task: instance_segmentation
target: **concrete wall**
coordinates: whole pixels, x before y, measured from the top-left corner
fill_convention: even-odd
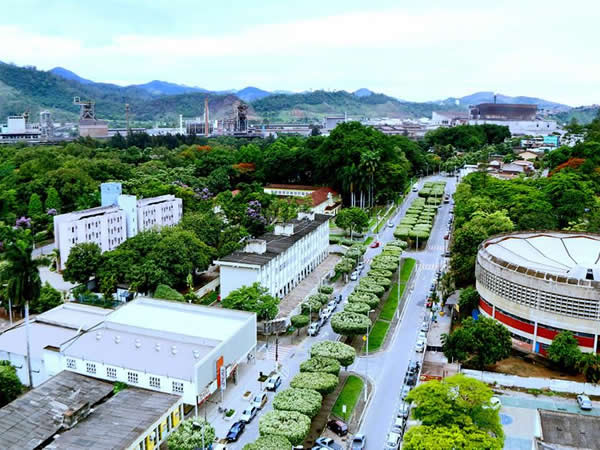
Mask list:
[[[17,375],[23,385],[29,386],[28,368],[27,367],[26,356],[14,353],[3,351],[0,350],[0,360],[9,360],[16,369]],[[33,384],[33,387],[39,386],[49,378],[44,362],[42,358],[32,358],[31,364]]]
[[[222,299],[226,298],[229,294],[231,292],[243,286],[249,286],[258,280],[259,270],[258,268],[236,267],[221,265],[220,270],[220,295]]]

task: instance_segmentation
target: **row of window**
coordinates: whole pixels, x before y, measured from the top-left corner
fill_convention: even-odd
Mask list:
[[[600,302],[598,301],[561,295],[526,287],[493,274],[478,264],[476,274],[478,281],[489,290],[503,298],[532,308],[572,317],[596,320],[600,319]]]
[[[127,371],[127,380],[128,384],[135,385],[139,385],[139,374],[132,371]],[[172,392],[176,394],[183,394],[184,390],[184,382],[172,381],[171,388]],[[97,367],[96,363],[90,362],[85,362],[85,370],[88,375],[97,375]],[[149,376],[149,386],[156,389],[161,389],[161,377]],[[117,369],[113,367],[106,367],[106,378],[117,380]],[[77,360],[68,357],[66,364],[68,369],[77,370]]]

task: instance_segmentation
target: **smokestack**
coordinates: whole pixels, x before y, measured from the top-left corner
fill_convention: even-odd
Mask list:
[[[497,95],[498,94],[494,93],[494,104],[498,103],[497,102]]]
[[[206,96],[205,98],[205,136],[209,137],[209,112],[208,99]]]
[[[183,117],[181,113],[179,116],[179,122],[180,134],[184,135],[183,134]]]

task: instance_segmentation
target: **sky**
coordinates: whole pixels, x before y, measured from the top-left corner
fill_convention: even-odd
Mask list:
[[[430,0],[425,2],[398,0],[256,0],[252,1],[144,0],[103,0],[90,2],[78,0],[14,0],[0,12],[0,61],[34,66],[44,71],[60,65],[90,80],[126,85],[144,83],[156,79],[214,90],[237,89],[252,85],[267,90],[302,91],[316,89],[353,91],[363,87],[409,101],[427,101],[467,95],[479,91],[494,91],[507,95],[534,96],[575,106],[600,103],[600,0],[557,1],[553,0],[451,1]]]

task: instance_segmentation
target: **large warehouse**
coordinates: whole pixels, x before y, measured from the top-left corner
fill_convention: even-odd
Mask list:
[[[543,355],[557,333],[563,330],[573,331],[582,351],[597,352],[600,329],[600,235],[565,232],[521,232],[492,237],[481,244],[477,257],[476,268],[476,284],[480,297],[480,312],[501,322],[508,328],[514,338],[529,346],[534,351]]]

